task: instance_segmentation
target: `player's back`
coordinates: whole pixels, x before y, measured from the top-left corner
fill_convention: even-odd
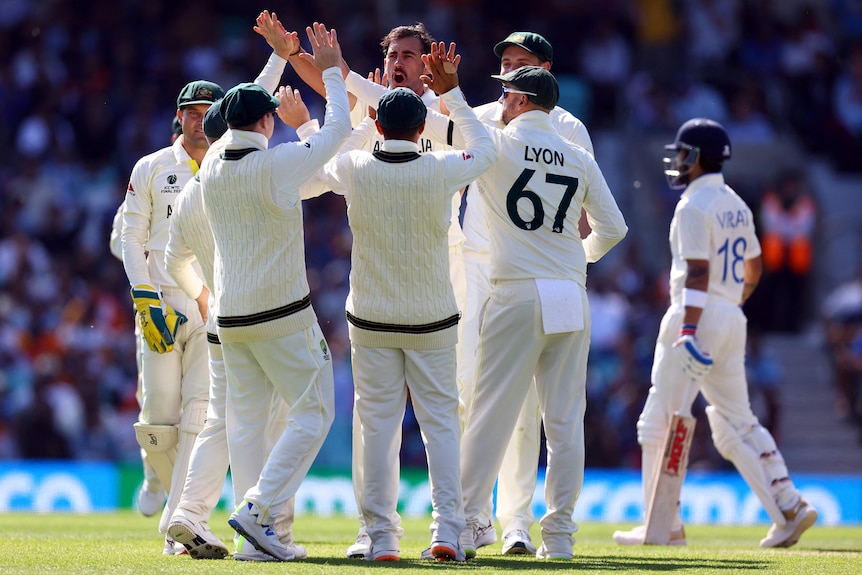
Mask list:
[[[487,206],[492,258],[491,279],[557,278],[574,280],[583,285],[586,271],[586,259],[577,224],[585,196],[591,186],[606,185],[594,160],[584,149],[560,137],[553,128],[546,113],[534,111],[523,114],[511,122],[504,131],[490,130],[500,152],[499,159],[479,180],[479,189]]]
[[[682,259],[708,259],[710,271],[709,296],[717,296],[735,305],[741,301],[744,280],[745,260],[760,255],[760,245],[756,235],[753,214],[745,202],[726,184],[720,174],[702,176],[689,186],[690,193],[685,195],[677,210],[695,210],[699,213],[693,218],[687,218],[689,225],[701,228],[690,232],[690,237],[704,236],[696,241],[696,250],[679,254]],[[684,229],[672,230],[672,236],[685,233]]]

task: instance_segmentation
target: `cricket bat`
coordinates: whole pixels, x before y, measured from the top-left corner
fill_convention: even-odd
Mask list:
[[[691,414],[691,407],[694,397],[690,395],[693,388],[696,396],[697,387],[692,381],[687,388],[681,409],[674,414],[667,432],[661,464],[658,468],[647,510],[646,517],[644,544],[669,545],[671,531],[681,493],[681,488],[686,472],[691,444],[693,438],[696,421]]]

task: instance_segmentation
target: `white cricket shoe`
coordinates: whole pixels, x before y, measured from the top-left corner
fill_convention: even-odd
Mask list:
[[[140,513],[146,517],[151,517],[162,511],[166,498],[166,491],[159,485],[157,486],[151,485],[149,481],[145,480],[138,492],[137,497],[137,506]]]
[[[478,527],[474,535],[475,548],[477,549],[494,544],[497,540],[497,534],[492,521],[487,524],[487,525]]]
[[[240,537],[233,559],[237,561],[260,562],[273,562],[278,560],[275,557],[254,548],[251,544],[247,544],[244,538]],[[307,559],[307,550],[302,544],[284,544],[289,548],[293,550],[294,554],[294,559]]]
[[[193,559],[224,559],[229,553],[227,547],[214,535],[206,523],[194,523],[179,515],[174,515],[168,528],[168,535],[177,542],[183,545]]]
[[[422,551],[420,557],[423,560],[435,560],[435,558],[432,553],[431,551],[431,547],[429,546]]]
[[[818,518],[818,513],[814,507],[802,497],[792,509],[783,511],[787,524],[782,528],[773,523],[765,538],[760,541],[760,547],[766,548],[779,547],[786,548],[795,545],[805,531],[815,524]]]
[[[346,557],[352,559],[365,559],[371,552],[371,540],[369,535],[364,530],[360,530],[357,535],[355,542],[347,548]]]
[[[534,554],[538,551],[531,541],[530,534],[523,530],[514,530],[504,535],[503,540],[502,555],[508,555]]]
[[[476,555],[475,531],[473,526],[468,522],[459,536],[459,545],[463,550],[467,559],[473,559]]]
[[[441,541],[436,541],[431,543],[430,552],[434,559],[441,562],[451,561],[462,562],[467,561],[467,556],[460,544]]]
[[[574,557],[572,551],[552,551],[548,550],[544,543],[543,543],[536,552],[536,558],[539,559],[566,560],[570,560]]]
[[[628,531],[614,531],[613,538],[616,543],[627,546],[638,545],[643,545],[646,532],[646,525],[640,525]],[[679,529],[672,529],[668,545],[673,546],[683,546],[687,545],[684,527],[681,526]]]
[[[178,555],[187,554],[186,548],[181,544],[173,540],[170,536],[166,536],[163,551],[163,555]]]
[[[271,525],[257,523],[260,512],[255,504],[244,499],[235,512],[231,514],[228,524],[257,549],[266,553],[281,561],[292,561],[295,557],[293,550],[281,542]]]

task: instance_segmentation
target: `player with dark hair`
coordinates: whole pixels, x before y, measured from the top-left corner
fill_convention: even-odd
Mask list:
[[[466,136],[468,150],[420,154],[418,144],[427,113],[426,104],[414,91],[402,86],[385,92],[378,102],[376,123],[367,117],[340,154],[324,167],[323,183],[345,197],[353,241],[350,289],[347,305],[359,440],[363,473],[358,500],[371,547],[365,559],[380,561],[400,560],[401,521],[397,511],[402,419],[409,393],[426,447],[433,513],[431,555],[438,560],[467,560],[458,542],[465,525],[458,462],[460,432],[455,371],[455,346],[459,316],[448,271],[448,232],[452,194],[488,168],[497,156],[492,142],[457,88],[458,75],[443,69],[450,61],[442,42],[421,58],[436,73],[421,78],[446,100]],[[374,126],[384,137],[380,150],[362,150]]]
[[[682,124],[673,143],[664,147],[675,155],[663,160],[670,188],[685,190],[676,206],[670,229],[671,270],[670,275],[670,306],[664,316],[656,344],[650,392],[636,427],[641,448],[645,507],[649,507],[660,464],[667,429],[674,413],[687,410],[698,388],[709,404],[706,411],[716,449],[724,458],[732,462],[762,503],[774,523],[760,547],[790,547],[816,522],[818,514],[794,486],[782,456],[770,432],[761,425],[751,409],[745,373],[746,319],[741,307],[756,288],[762,272],[761,249],[750,208],[725,182],[722,172],[724,162],[731,158],[731,143],[723,127],[713,120],[698,117]],[[623,545],[643,544],[647,528],[641,526],[629,531],[613,533],[614,540]],[[684,545],[686,541],[678,506],[670,531],[669,545]]]

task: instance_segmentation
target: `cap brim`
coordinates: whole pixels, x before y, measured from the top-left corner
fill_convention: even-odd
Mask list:
[[[673,143],[672,144],[668,144],[664,145],[664,149],[666,150],[673,151],[678,151],[679,148],[678,148],[677,144]]]

